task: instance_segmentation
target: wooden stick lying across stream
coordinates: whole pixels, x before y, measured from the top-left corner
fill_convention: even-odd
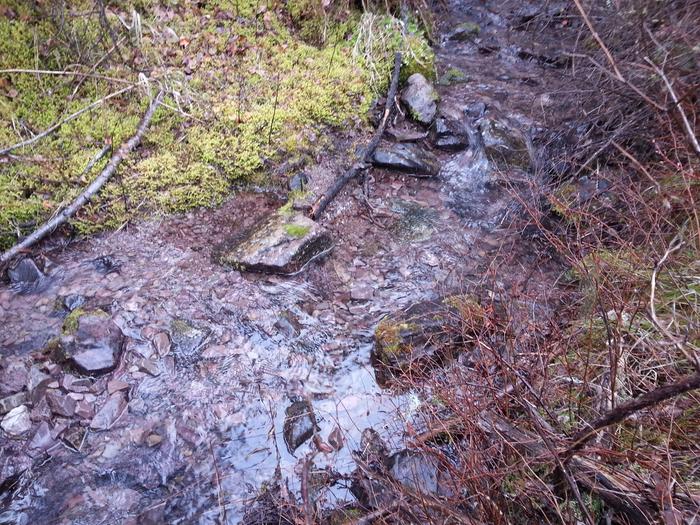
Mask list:
[[[0,255],[0,265],[7,263],[15,256],[33,245],[54,231],[58,227],[74,216],[80,208],[99,192],[112,176],[121,162],[131,151],[137,147],[150,123],[155,112],[163,97],[162,90],[153,100],[140,122],[135,133],[126,143],[122,144],[99,175],[70,205],[24,239]]]
[[[398,87],[399,76],[402,60],[402,53],[396,53],[394,60],[393,70],[389,90],[387,96],[385,108],[382,120],[367,146],[360,161],[354,163],[350,169],[334,183],[318,201],[313,206],[309,216],[316,221],[325,210],[328,205],[348,182],[362,171],[367,168],[371,161],[373,154],[383,135],[392,110]]]

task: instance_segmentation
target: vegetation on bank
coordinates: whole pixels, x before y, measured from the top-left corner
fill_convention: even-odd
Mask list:
[[[401,47],[406,53],[405,74],[432,68],[432,53],[425,37],[413,22],[405,24],[387,14],[377,15],[310,2],[260,2],[219,0],[198,5],[149,2],[111,2],[102,14],[99,2],[72,2],[61,7],[10,1],[0,9],[0,150],[29,138],[98,100],[105,102],[61,126],[57,131],[27,147],[14,150],[0,163],[0,247],[7,247],[74,199],[107,162],[105,157],[88,174],[82,173],[90,160],[107,142],[116,147],[132,134],[152,95],[160,88],[167,90],[165,104],[157,113],[139,151],[123,163],[116,176],[70,224],[81,234],[117,227],[132,219],[155,213],[171,213],[220,203],[230,192],[232,183],[281,184],[270,176],[273,167],[285,161],[309,162],[331,144],[329,134],[334,129],[365,129],[367,109],[384,88],[392,65],[386,59]],[[371,17],[374,40],[368,44],[362,32]]]

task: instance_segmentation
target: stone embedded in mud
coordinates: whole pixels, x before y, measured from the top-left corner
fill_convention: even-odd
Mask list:
[[[286,416],[283,427],[283,435],[285,443],[290,453],[293,453],[296,449],[313,436],[315,432],[319,430],[311,404],[305,400],[300,400],[292,403],[285,411]]]
[[[438,95],[431,83],[425,77],[419,73],[415,73],[407,79],[407,85],[403,90],[401,94],[401,101],[407,108],[412,119],[424,125],[429,125],[435,116],[437,108]]]
[[[90,424],[90,428],[94,430],[105,430],[109,429],[125,410],[127,406],[126,395],[120,391],[110,396],[107,401],[94,416]]]
[[[386,318],[380,322],[375,331],[375,345],[370,359],[375,369],[377,382],[381,385],[386,385],[393,379],[424,370],[440,364],[463,346],[462,332],[455,323],[467,324],[471,331],[486,324],[486,312],[475,299],[465,296],[452,296],[441,300],[417,303],[406,310]]]
[[[243,271],[283,274],[293,274],[304,268],[307,263],[331,248],[332,244],[331,237],[323,227],[301,213],[288,213],[283,209],[269,216],[257,224],[240,240],[231,248],[224,251],[219,258],[220,262]]]
[[[68,357],[69,363],[82,373],[95,376],[107,373],[115,369],[118,363],[123,347],[125,338],[121,330],[104,312],[98,311],[85,313],[75,310],[73,314],[78,313],[76,321],[75,331],[71,335],[61,338],[60,344],[62,350]]]
[[[421,177],[429,177],[437,175],[440,168],[438,159],[431,153],[414,144],[392,144],[380,146],[375,150],[372,161],[375,166],[402,171],[414,176]]]
[[[486,155],[493,162],[502,168],[513,167],[525,170],[529,168],[531,161],[527,139],[523,132],[504,120],[499,120],[488,116],[480,119],[478,125]]]
[[[464,42],[476,38],[479,34],[481,30],[480,26],[476,23],[472,22],[465,22],[460,24],[452,31],[447,35],[447,39],[451,41]]]
[[[0,427],[8,434],[14,436],[18,436],[28,431],[31,427],[31,421],[29,411],[26,405],[21,405],[13,409],[3,417]]]

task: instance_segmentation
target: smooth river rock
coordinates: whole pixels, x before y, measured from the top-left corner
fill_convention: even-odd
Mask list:
[[[379,167],[401,171],[413,176],[422,177],[429,177],[438,175],[440,167],[438,159],[431,153],[415,144],[405,143],[399,144],[391,144],[379,146],[375,151],[373,157],[373,164]]]
[[[332,247],[331,237],[323,227],[301,213],[289,213],[281,210],[264,219],[247,232],[243,238],[234,243],[233,247],[225,250],[219,257],[220,262],[242,271],[281,274],[293,274],[303,269],[306,264]]]
[[[412,119],[424,125],[429,125],[435,116],[437,108],[438,94],[432,85],[424,76],[419,73],[415,73],[407,79],[407,85],[401,93],[401,101],[407,108]]]

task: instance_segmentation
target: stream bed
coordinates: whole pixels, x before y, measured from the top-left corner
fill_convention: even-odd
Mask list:
[[[560,267],[540,254],[518,228],[543,184],[534,174],[536,142],[543,129],[565,118],[556,94],[563,84],[555,56],[540,49],[546,36],[512,30],[524,3],[450,1],[438,17],[437,65],[439,84],[439,114],[454,119],[469,146],[457,151],[434,148],[429,138],[412,140],[435,154],[442,168],[436,177],[417,177],[384,168],[370,171],[369,194],[352,181],[321,220],[333,238],[334,249],[294,277],[240,272],[215,262],[218,247],[285,203],[263,194],[238,192],[219,208],[129,225],[121,230],[65,245],[58,240],[47,243],[37,261],[43,273],[41,285],[28,289],[0,285],[2,396],[14,394],[12,384],[33,382],[25,433],[0,435],[0,523],[32,524],[181,523],[239,523],[259,490],[277,475],[296,494],[304,456],[316,448],[311,433],[337,445],[316,457],[315,464],[348,475],[354,468],[352,451],[358,449],[363,429],[376,429],[392,451],[404,449],[405,426],[425,399],[412,389],[380,389],[370,361],[375,328],[382,318],[416,303],[493,286],[505,291],[524,281],[545,298]],[[104,313],[124,334],[123,350],[114,370],[88,378],[55,363],[50,342],[66,331],[66,320],[76,311]],[[312,430],[288,427],[290,407],[308,403],[312,409]],[[502,139],[521,143],[520,158],[494,156],[489,148]],[[354,498],[341,482],[326,495],[328,507]],[[342,174],[343,158],[326,161],[326,180]],[[393,128],[423,129],[399,116]],[[481,28],[467,37],[465,22]]]

